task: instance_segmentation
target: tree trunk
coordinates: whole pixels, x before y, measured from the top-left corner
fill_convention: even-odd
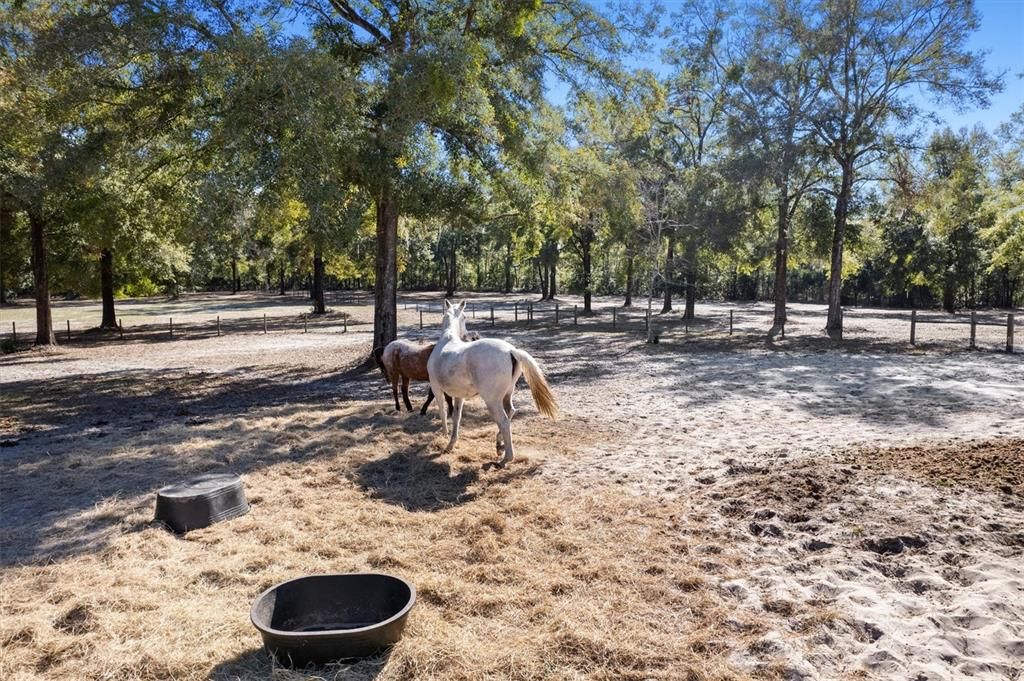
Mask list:
[[[374,331],[373,342],[374,347],[384,346],[397,338],[397,243],[398,207],[393,201],[389,191],[385,189],[378,195],[376,209],[376,238]]]
[[[943,309],[947,312],[952,314],[956,312],[955,299],[955,286],[952,275],[947,274],[944,281],[943,290]]]
[[[322,314],[326,313],[324,293],[324,269],[322,253],[319,247],[314,250],[314,268],[312,285],[314,314]]]
[[[830,279],[828,295],[828,313],[826,329],[830,336],[836,336],[841,337],[842,331],[841,293],[842,287],[842,267],[844,243],[849,206],[854,178],[853,161],[842,163],[842,174],[840,191],[837,197],[834,212],[835,219],[831,261]]]
[[[668,247],[666,259],[664,281],[665,281],[664,292],[664,299],[662,313],[667,313],[672,311],[672,287],[674,280],[674,259],[675,237],[675,231],[673,230],[668,233]]]
[[[549,270],[549,266],[545,264],[538,265],[540,283],[541,293],[541,299],[546,300],[548,296]]]
[[[506,245],[506,256],[504,264],[504,291],[506,294],[510,294],[512,290],[512,244],[511,241]]]
[[[8,195],[0,189],[0,243],[8,243],[9,245],[14,224],[14,211],[11,200]],[[6,296],[6,289],[3,265],[3,259],[0,255],[0,304],[5,304],[8,302]]]
[[[29,216],[32,245],[32,265],[36,306],[36,317],[37,333],[35,341],[36,345],[56,345],[56,339],[53,331],[50,301],[45,233],[46,223],[42,216],[34,211],[30,211]]]
[[[554,300],[557,294],[557,259],[552,261],[550,268],[550,281],[548,289],[548,300]]]
[[[279,266],[279,289],[282,296],[286,294],[285,275],[285,268],[283,264]]]
[[[696,244],[688,243],[685,250],[684,257],[685,273],[684,271],[685,301],[683,319],[688,320],[693,320],[695,316],[696,284],[697,280],[697,259]]]
[[[101,251],[100,259],[101,281],[102,317],[100,328],[107,329],[117,329],[117,323],[115,310],[113,280],[113,254],[111,249],[106,248]]]
[[[237,258],[232,258],[231,264],[232,278],[232,293],[237,294],[240,289],[240,284],[238,272],[237,262]]]
[[[627,257],[626,287],[624,307],[632,307],[632,296],[634,272],[634,263],[635,255],[629,254]]]
[[[581,240],[584,298],[584,314],[588,315],[592,314],[591,304],[592,296],[592,243],[593,239],[590,234],[588,226],[588,231]]]
[[[770,334],[775,334],[787,320],[786,304],[787,300],[787,269],[788,247],[789,205],[788,188],[784,183],[779,187],[778,216],[777,220],[778,232],[775,253],[774,318]]]
[[[451,248],[446,264],[446,292],[445,297],[448,298],[454,297],[457,286],[457,250],[454,244]]]

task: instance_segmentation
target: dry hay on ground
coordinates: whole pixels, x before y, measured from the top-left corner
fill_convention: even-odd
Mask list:
[[[264,588],[295,575],[330,571],[385,570],[405,576],[420,592],[405,639],[385,658],[318,672],[324,678],[431,679],[536,678],[673,679],[727,679],[745,675],[726,659],[737,642],[762,628],[749,614],[739,613],[708,579],[707,568],[713,563],[716,577],[745,569],[718,533],[689,525],[684,519],[693,512],[682,501],[671,508],[603,487],[569,492],[535,476],[538,463],[523,457],[506,469],[481,472],[479,458],[464,455],[447,459],[402,447],[415,438],[401,430],[400,418],[377,414],[375,425],[395,447],[370,446],[309,461],[282,461],[245,475],[253,511],[247,516],[177,538],[152,524],[149,499],[112,503],[106,510],[118,532],[95,548],[45,564],[5,569],[0,676],[6,679],[52,678],[115,679],[266,678],[272,668],[247,617],[249,604]],[[490,428],[470,428],[464,451],[478,451],[491,440]],[[541,438],[523,434],[522,450],[535,449]],[[339,419],[374,407],[361,405],[333,415]],[[278,669],[274,679],[308,678]],[[275,430],[266,419],[252,425]],[[277,447],[289,436],[283,430],[277,436]],[[126,467],[146,466],[128,459]]]

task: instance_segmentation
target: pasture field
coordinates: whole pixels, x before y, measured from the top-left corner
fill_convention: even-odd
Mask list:
[[[51,350],[18,352],[0,357],[0,679],[390,679],[1020,679],[1024,652],[1024,356],[1000,353],[1003,329],[979,326],[979,352],[966,351],[966,325],[919,326],[919,347],[909,348],[905,312],[851,311],[843,345],[823,339],[824,307],[795,304],[786,339],[767,343],[768,305],[702,305],[688,334],[676,316],[658,317],[660,344],[642,342],[642,309],[626,311],[611,328],[611,299],[598,301],[601,315],[573,322],[566,296],[559,325],[538,305],[533,323],[512,322],[512,298],[475,296],[470,330],[507,339],[541,360],[563,412],[557,423],[541,418],[521,383],[512,430],[518,456],[507,468],[494,468],[494,427],[478,399],[467,403],[462,440],[453,454],[444,454],[437,413],[395,413],[389,387],[368,360],[372,311],[364,294],[339,295],[327,317],[304,321],[306,300],[257,294],[209,295],[119,303],[128,335],[84,331],[100,318],[95,301],[57,305],[54,326],[76,320],[73,342]],[[384,657],[301,672],[273,666],[248,618],[250,602],[266,587],[298,575],[361,570],[396,572],[418,587],[418,599],[402,641]],[[176,538],[152,521],[155,491],[162,486],[205,471],[241,474],[252,508],[248,515]],[[403,336],[429,338],[440,315],[428,311],[421,332],[416,304],[438,306],[438,294],[409,294],[398,305]],[[32,308],[14,307],[0,312],[4,336],[13,319],[27,334]],[[216,336],[210,319],[235,320]],[[167,315],[181,325],[173,339],[165,329]],[[417,409],[427,389],[417,384],[412,401]],[[727,335],[728,310],[734,310],[735,334]]]

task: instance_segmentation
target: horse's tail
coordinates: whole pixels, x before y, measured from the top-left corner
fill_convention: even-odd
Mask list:
[[[512,349],[513,359],[520,362],[523,367],[523,373],[527,381],[535,403],[541,412],[554,420],[557,416],[559,409],[554,396],[540,366],[528,352],[518,349]]]
[[[388,371],[382,359],[385,348],[381,346],[373,348],[372,355],[377,365],[384,376],[389,379]]]

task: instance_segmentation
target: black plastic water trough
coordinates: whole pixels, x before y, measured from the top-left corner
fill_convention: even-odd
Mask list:
[[[205,474],[183,483],[168,486],[158,490],[156,504],[155,519],[163,522],[176,533],[183,533],[246,514],[249,510],[242,481],[238,476],[230,474]]]
[[[264,646],[282,664],[295,667],[370,656],[382,652],[400,639],[410,610],[415,602],[415,588],[402,578],[380,573],[350,573],[308,576],[290,580],[270,588],[258,597],[251,607],[251,620],[262,635]]]

